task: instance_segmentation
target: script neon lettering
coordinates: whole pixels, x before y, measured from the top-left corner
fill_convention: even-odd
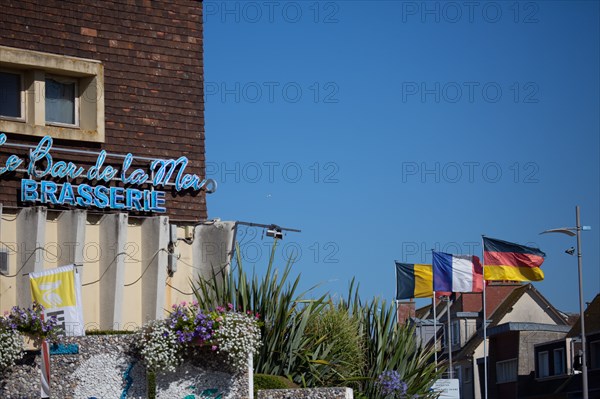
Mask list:
[[[127,184],[131,184],[140,185],[145,183],[149,178],[148,174],[142,169],[137,169],[133,171],[131,175],[127,177],[126,173],[130,166],[133,160],[133,154],[128,153],[125,158],[123,162],[121,177],[123,183]]]
[[[63,178],[67,177],[73,179],[78,177],[83,174],[84,170],[82,167],[77,168],[75,164],[71,162],[67,163],[63,161],[59,161],[54,163],[52,167],[50,172],[53,177],[58,177]]]
[[[52,138],[49,136],[45,136],[38,144],[36,148],[30,153],[30,160],[28,168],[28,173],[36,177],[42,177],[49,173],[52,167],[52,157],[49,152],[52,146]],[[42,171],[37,171],[36,165],[37,161],[41,160],[46,159],[46,168]]]
[[[101,169],[106,157],[106,151],[102,150],[98,156],[96,164],[89,169],[87,175],[87,180],[103,180],[107,182],[113,179],[118,172],[118,170],[116,170],[110,165],[106,166],[104,170]]]

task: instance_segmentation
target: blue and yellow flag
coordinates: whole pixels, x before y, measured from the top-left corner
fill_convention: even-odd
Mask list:
[[[396,299],[422,298],[433,297],[433,283],[432,264],[413,264],[401,263],[396,261],[396,278],[397,282]]]

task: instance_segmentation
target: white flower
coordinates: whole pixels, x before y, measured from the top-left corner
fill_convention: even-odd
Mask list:
[[[9,328],[5,329],[0,326],[0,372],[13,366],[16,360],[18,360],[22,357],[23,339],[21,335],[15,330]]]
[[[158,371],[175,371],[175,368],[182,362],[181,347],[175,334],[168,327],[164,321],[156,321],[148,322],[136,333],[135,342],[148,369]]]
[[[241,369],[246,366],[248,360],[248,356],[256,353],[261,344],[260,337],[260,330],[257,322],[253,316],[234,312],[227,312],[225,316],[214,336],[220,350],[225,351],[235,367]]]

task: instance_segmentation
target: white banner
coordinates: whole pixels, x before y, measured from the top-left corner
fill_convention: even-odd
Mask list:
[[[47,270],[41,272],[29,273],[30,280],[32,300],[42,304],[45,308],[44,315],[49,318],[53,316],[57,317],[59,326],[63,328],[67,336],[81,336],[85,335],[81,294],[81,285],[79,273],[76,272],[74,265],[69,265]]]

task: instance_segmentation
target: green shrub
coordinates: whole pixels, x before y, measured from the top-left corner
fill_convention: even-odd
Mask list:
[[[89,330],[85,331],[86,336],[90,336],[91,335],[95,336],[114,335],[124,335],[133,334],[134,332],[135,331],[123,330],[102,330],[93,329]]]
[[[320,386],[356,386],[351,381],[362,376],[365,365],[365,343],[364,335],[360,328],[360,318],[356,315],[350,314],[347,309],[330,302],[328,306],[314,318],[314,322],[307,328],[307,333],[314,341],[324,338],[331,346],[331,350],[328,356],[331,366],[328,373],[320,376]]]
[[[286,378],[281,376],[277,376],[264,374],[254,374],[254,395],[256,398],[258,390],[277,389],[289,389],[298,388],[298,385]]]
[[[358,293],[358,288],[353,289],[354,281],[351,282],[348,299],[340,304],[361,318],[361,329],[365,338],[366,367],[363,373],[364,380],[360,384],[359,393],[369,398],[381,398],[380,393],[375,381],[383,372],[391,370],[397,371],[408,387],[407,393],[411,395],[418,395],[423,398],[435,397],[437,394],[430,392],[429,388],[441,375],[445,371],[445,367],[439,367],[437,371],[435,364],[431,361],[433,356],[433,347],[420,347],[413,327],[406,326],[398,326],[396,318],[396,310],[394,306],[376,298],[365,304],[361,303]]]
[[[377,299],[362,303],[353,279],[348,292],[348,298],[334,303],[329,294],[313,299],[307,299],[312,290],[297,294],[301,276],[289,280],[292,264],[290,259],[281,273],[275,268],[274,257],[277,241],[274,243],[265,276],[247,275],[243,268],[239,248],[236,248],[237,269],[231,273],[218,275],[207,280],[200,278],[191,284],[201,309],[214,309],[231,303],[237,310],[257,312],[264,323],[261,328],[262,346],[254,358],[254,373],[286,377],[303,387],[316,387],[336,385],[355,387],[356,397],[374,399],[382,397],[375,382],[380,373],[390,370],[396,370],[408,387],[408,394],[417,394],[424,398],[434,396],[427,391],[444,370],[441,366],[437,372],[432,361],[433,349],[419,347],[413,329],[397,326],[395,307]]]
[[[329,374],[332,360],[330,355],[332,344],[327,341],[326,337],[316,340],[306,332],[317,316],[326,307],[325,296],[315,299],[303,299],[307,292],[296,293],[300,278],[298,275],[291,283],[288,279],[292,266],[290,259],[281,273],[275,267],[274,262],[276,242],[272,249],[267,270],[264,277],[260,278],[255,274],[248,276],[243,268],[239,248],[237,248],[237,272],[216,276],[208,280],[200,278],[191,285],[201,309],[214,309],[218,306],[226,306],[230,303],[236,310],[258,312],[263,323],[261,330],[261,346],[254,358],[254,372],[263,374],[288,376],[301,386],[321,386],[320,376]]]

